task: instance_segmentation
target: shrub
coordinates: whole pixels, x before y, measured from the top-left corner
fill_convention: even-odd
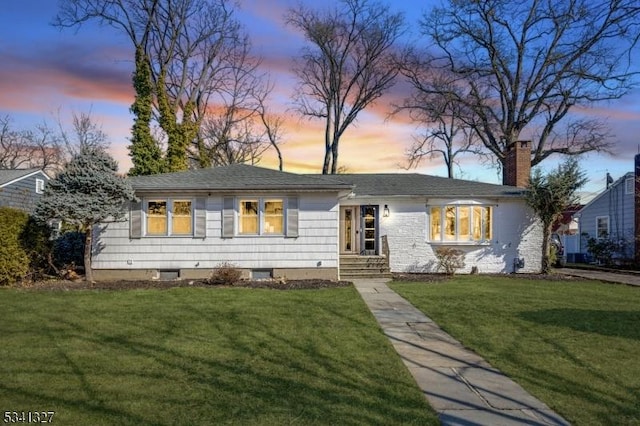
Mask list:
[[[25,278],[28,273],[30,260],[27,253],[22,244],[21,237],[28,223],[29,217],[27,213],[12,208],[2,207],[0,210],[0,251],[0,285],[11,285]]]
[[[437,271],[444,271],[445,274],[450,275],[455,274],[456,270],[465,267],[464,258],[465,254],[463,251],[456,249],[444,247],[440,247],[435,250],[435,254],[438,260]]]
[[[609,238],[603,238],[597,239],[592,237],[587,239],[587,251],[593,256],[597,263],[608,266],[613,265],[615,256],[624,257],[626,246],[626,242],[622,239],[617,241]]]
[[[85,237],[84,233],[76,231],[70,231],[64,233],[58,238],[55,241],[53,247],[53,254],[54,262],[58,268],[75,270],[77,265],[84,265],[84,247]]]
[[[209,284],[218,285],[232,285],[240,280],[242,274],[240,270],[236,268],[233,264],[225,262],[217,266],[213,271],[208,281]]]

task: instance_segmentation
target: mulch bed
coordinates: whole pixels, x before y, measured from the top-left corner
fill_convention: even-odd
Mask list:
[[[296,280],[288,280],[284,282],[277,280],[242,280],[231,285],[211,284],[204,280],[174,280],[170,281],[150,280],[139,280],[131,281],[127,280],[105,281],[90,283],[80,280],[59,280],[54,279],[34,282],[21,283],[12,287],[30,290],[66,291],[81,290],[106,290],[110,291],[121,290],[148,289],[167,289],[181,287],[230,288],[230,287],[259,288],[281,290],[296,290],[347,287],[353,284],[349,281],[336,281],[316,279]],[[443,282],[452,278],[443,274],[409,273],[397,273],[392,275],[394,281],[404,281],[434,283]],[[579,278],[561,274],[496,274],[494,276],[521,279],[566,281],[581,280]]]
[[[149,280],[134,280],[100,281],[92,283],[81,280],[72,281],[68,280],[48,280],[21,284],[13,287],[22,289],[33,290],[69,291],[78,290],[123,290],[146,289],[167,289],[179,287],[195,287],[218,288],[240,287],[251,288],[264,288],[284,290],[314,289],[340,287],[346,287],[353,284],[348,281],[310,280],[290,280],[283,282],[276,280],[243,280],[230,285],[210,284],[203,280],[175,280],[171,281]]]
[[[503,278],[521,279],[540,280],[567,281],[584,280],[584,278],[575,277],[563,274],[554,273],[546,274],[526,274],[481,274],[481,276],[493,276]],[[443,274],[415,273],[393,273],[393,281],[423,282],[428,283],[434,283],[446,281],[453,277]]]

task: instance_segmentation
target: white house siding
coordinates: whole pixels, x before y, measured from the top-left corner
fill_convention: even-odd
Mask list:
[[[385,204],[389,206],[390,212],[389,217],[380,217],[380,236],[387,235],[390,253],[390,268],[392,272],[436,272],[437,259],[434,253],[436,248],[441,246],[454,247],[465,252],[465,268],[458,272],[470,273],[473,266],[477,267],[479,273],[513,273],[514,258],[522,258],[525,262],[525,267],[516,271],[522,273],[540,273],[541,263],[542,229],[539,223],[535,220],[532,212],[521,199],[490,200],[480,199],[474,200],[493,206],[493,239],[487,245],[450,245],[439,243],[429,243],[428,238],[428,227],[427,202],[424,198],[399,200],[391,199],[368,200],[361,204],[379,204],[382,208]],[[444,204],[453,200],[428,200],[429,205]]]
[[[205,275],[225,261],[241,269],[249,270],[253,269],[318,270],[324,276],[337,275],[338,259],[338,210],[335,193],[297,194],[299,202],[299,224],[298,237],[272,236],[235,236],[231,238],[222,238],[222,196],[209,196],[206,200],[206,238],[180,237],[144,237],[137,239],[129,239],[129,221],[108,224],[98,231],[94,240],[93,267],[99,274],[101,270],[119,271],[190,270],[192,275],[195,270],[203,270]],[[263,195],[253,193],[249,195],[259,197]],[[269,198],[278,194],[268,194]]]

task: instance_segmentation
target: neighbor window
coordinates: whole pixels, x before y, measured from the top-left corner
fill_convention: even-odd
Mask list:
[[[635,178],[627,178],[625,181],[625,194],[634,194],[635,184]]]
[[[193,235],[193,200],[175,199],[164,200],[148,200],[146,203],[146,235],[152,236],[169,235]]]
[[[269,234],[280,235],[284,234],[284,203],[283,199],[239,199],[238,220],[238,234],[243,235],[256,235]]]
[[[604,239],[608,238],[609,234],[609,217],[607,216],[598,216],[600,217],[596,217],[596,233],[597,239]]]
[[[44,184],[45,184],[44,180],[40,179],[36,179],[35,182],[35,192],[38,194],[42,194],[44,190]]]
[[[478,242],[489,241],[492,237],[492,208],[489,206],[465,205],[452,205],[450,206],[437,206],[431,207],[429,211],[430,221],[430,225],[429,236],[431,241],[442,242]]]

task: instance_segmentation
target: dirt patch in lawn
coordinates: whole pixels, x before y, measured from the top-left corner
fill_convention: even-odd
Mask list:
[[[352,285],[350,281],[337,281],[313,279],[307,280],[290,280],[286,281],[274,280],[243,280],[230,285],[209,284],[204,280],[175,280],[171,281],[149,280],[137,280],[133,281],[127,280],[102,281],[91,283],[80,280],[75,281],[65,280],[49,280],[20,284],[13,287],[30,290],[68,291],[79,290],[122,290],[145,289],[166,289],[182,287],[228,288],[232,287],[263,288],[282,290],[318,289],[322,288],[345,287]]]

